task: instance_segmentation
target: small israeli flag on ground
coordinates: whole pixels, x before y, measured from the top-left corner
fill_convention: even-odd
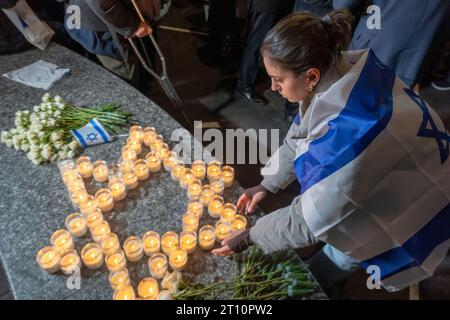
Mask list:
[[[93,145],[111,142],[112,138],[98,120],[95,118],[88,122],[85,126],[79,129],[71,130],[71,132],[74,137],[79,143],[79,144],[85,148]]]

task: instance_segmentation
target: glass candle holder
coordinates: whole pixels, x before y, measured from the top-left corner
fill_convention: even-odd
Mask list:
[[[162,144],[158,144],[155,150],[154,149],[155,154],[159,156],[162,159],[164,159],[170,151],[170,149],[167,143],[160,143]]]
[[[77,212],[71,214],[66,218],[65,222],[65,226],[72,236],[79,237],[80,237],[84,236],[87,232],[87,224],[83,216],[81,215]]]
[[[235,205],[231,203],[225,203],[223,206],[223,208],[220,217],[221,220],[226,223],[231,223],[234,219],[236,215],[236,210],[237,210]]]
[[[223,182],[222,179],[219,178],[211,182],[210,185],[211,188],[216,195],[222,195],[224,191],[225,187]]]
[[[114,201],[119,201],[123,200],[126,196],[127,194],[125,185],[120,177],[116,176],[113,176],[109,178],[109,188]]]
[[[157,280],[149,277],[147,278],[142,279],[138,286],[138,293],[141,298],[145,300],[153,300],[158,296],[159,292],[159,286]]]
[[[194,179],[188,184],[187,190],[188,188],[187,192],[189,199],[197,198],[201,195],[202,191],[202,184],[200,180]]]
[[[135,174],[134,172],[125,172],[127,173],[123,173],[121,177],[123,182],[127,190],[131,190],[136,189],[139,183],[139,180]]]
[[[93,238],[95,242],[100,243],[111,233],[110,228],[110,227],[107,221],[103,220],[95,223],[94,223],[90,229],[92,238]]]
[[[182,225],[183,231],[197,231],[199,224],[199,219],[196,215],[189,213],[185,213],[183,216],[182,221]]]
[[[143,248],[144,246],[144,251],[147,256],[150,256],[156,253],[160,252],[161,245],[160,236],[157,232],[153,231],[147,231],[142,238]]]
[[[75,207],[79,207],[80,205],[88,200],[89,196],[89,195],[85,189],[84,188],[80,188],[80,189],[74,191],[70,193],[72,203]]]
[[[156,152],[160,147],[162,145],[165,143],[163,138],[162,135],[158,134],[155,138],[150,145],[150,148],[152,152]]]
[[[109,212],[114,209],[114,200],[112,196],[111,191],[108,189],[102,188],[104,189],[99,189],[95,194],[95,199],[97,203],[98,208],[104,213]]]
[[[231,230],[234,231],[238,231],[246,229],[247,225],[247,220],[244,216],[240,215],[236,215],[231,223]]]
[[[62,272],[66,275],[72,275],[75,271],[79,271],[81,268],[81,260],[79,256],[76,251],[72,251],[67,253],[61,257],[60,264],[60,268]]]
[[[226,188],[228,188],[232,186],[234,179],[235,175],[235,171],[233,167],[229,166],[223,166],[221,174],[222,181],[223,181]]]
[[[61,256],[57,250],[51,246],[47,246],[39,250],[36,257],[36,260],[39,266],[44,270],[49,273],[55,273],[59,270],[60,266],[60,262]]]
[[[52,235],[50,240],[51,244],[60,254],[60,255],[64,255],[66,253],[74,250],[74,242],[72,238],[70,233],[66,230],[62,229],[55,231]]]
[[[193,175],[195,178],[201,181],[205,179],[206,173],[206,166],[204,161],[202,160],[197,160],[195,161],[194,161],[191,167]]]
[[[169,231],[164,234],[161,238],[161,247],[163,252],[167,255],[169,255],[171,251],[177,247],[179,243],[179,239],[177,234],[175,232]]]
[[[69,192],[71,194],[77,191],[81,190],[86,191],[85,184],[81,177],[79,178],[81,179],[75,179],[69,182],[68,186],[67,184],[67,189]]]
[[[81,252],[81,257],[85,266],[90,269],[94,270],[100,268],[103,264],[104,255],[99,245],[94,243],[88,243],[88,244],[84,246]]]
[[[143,143],[148,147],[150,147],[151,144],[154,140],[157,135],[155,128],[151,127],[148,127],[143,130]]]
[[[170,172],[172,169],[177,163],[177,156],[175,152],[171,151],[163,158],[163,163],[164,169],[168,172]]]
[[[231,228],[231,227],[229,223],[224,223],[224,222],[219,220],[216,224],[215,227],[216,240],[219,244],[220,243],[230,234]]]
[[[135,300],[136,298],[135,292],[132,286],[131,285],[127,285],[122,287],[121,287],[117,290],[115,290],[113,296],[113,300]]]
[[[197,245],[197,236],[196,232],[190,231],[183,231],[180,235],[180,247],[185,250],[189,254],[190,254],[196,251]]]
[[[212,160],[212,161],[208,163],[207,170],[207,176],[210,182],[211,182],[221,177],[221,169],[222,165],[220,161],[214,160]]]
[[[152,277],[159,280],[163,278],[167,271],[168,267],[168,263],[166,255],[165,255],[161,253],[156,253],[149,258],[148,263],[149,270]]]
[[[120,269],[122,270],[113,271],[109,273],[108,279],[111,286],[114,290],[119,290],[130,285],[130,280],[129,273],[127,269]]]
[[[214,246],[216,239],[215,233],[215,229],[213,226],[209,225],[205,225],[200,228],[198,235],[198,242],[200,247],[205,250],[211,250]]]
[[[188,168],[185,168],[183,172],[180,176],[180,186],[183,188],[187,188],[194,178],[192,174],[192,170]]]
[[[93,163],[93,174],[95,181],[102,183],[107,181],[108,180],[109,172],[109,168],[106,162],[102,160],[98,160]]]
[[[121,150],[121,159],[127,161],[134,161],[137,159],[137,155],[134,149],[131,147],[127,145],[125,145]]]
[[[208,211],[209,215],[213,218],[219,218],[222,212],[224,201],[222,197],[215,194],[209,203],[208,207]]]
[[[82,179],[78,172],[76,168],[72,169],[66,169],[62,175],[63,181],[66,186],[75,180]]]
[[[71,159],[68,159],[64,160],[58,161],[58,168],[61,175],[62,176],[67,171],[76,169],[75,162]]]
[[[127,238],[123,246],[123,251],[124,251],[128,261],[131,262],[136,262],[143,258],[144,252],[141,240],[137,237],[136,236],[132,236],[128,238]]]
[[[143,181],[149,178],[149,169],[146,160],[142,159],[138,159],[135,163],[135,174],[140,181]]]
[[[110,255],[106,255],[105,262],[108,268],[111,272],[114,271],[125,269],[127,265],[127,261],[125,255],[123,251],[119,251],[115,253]]]
[[[159,172],[161,169],[161,159],[157,154],[153,152],[149,152],[146,156],[146,160],[149,171],[153,173]]]
[[[105,237],[101,243],[101,247],[102,251],[105,255],[110,255],[120,251],[120,242],[116,234],[112,233],[109,234],[109,235]]]
[[[186,250],[181,248],[182,247],[176,247],[170,252],[169,257],[169,261],[170,267],[174,270],[179,271],[183,270],[186,266],[187,265],[188,255]]]
[[[215,194],[210,185],[203,185],[202,188],[202,192],[200,198],[200,199],[202,203],[205,207],[209,205],[210,201],[211,201]]]
[[[181,160],[177,160],[177,162],[172,168],[171,172],[171,176],[172,180],[179,180],[181,176],[185,170],[186,169],[184,164]]]
[[[203,215],[203,210],[204,208],[202,203],[200,199],[197,197],[198,198],[193,198],[190,200],[189,201],[187,208],[187,212],[188,212],[196,216],[200,219]]]
[[[76,162],[76,165],[78,173],[85,179],[89,178],[92,176],[93,172],[93,164],[90,158],[86,156],[81,156],[83,157],[78,158]]]
[[[134,172],[135,168],[135,161],[133,160],[125,160],[121,159],[119,163],[119,171],[122,175],[123,174],[130,172]]]
[[[89,229],[91,229],[94,224],[100,221],[104,221],[103,216],[102,211],[98,209],[93,211],[86,216],[86,223]]]
[[[142,144],[140,140],[139,141],[138,136],[134,135],[135,136],[130,136],[127,140],[126,145],[136,152],[136,155],[139,155],[142,151]]]
[[[90,195],[89,194],[85,201],[79,204],[79,209],[81,213],[85,216],[97,209],[98,209],[97,204],[97,203],[94,197]]]

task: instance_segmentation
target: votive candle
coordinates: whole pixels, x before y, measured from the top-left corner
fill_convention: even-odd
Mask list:
[[[131,190],[136,189],[139,183],[139,180],[135,174],[134,172],[127,172],[122,175],[122,179],[125,186],[127,190]]]
[[[81,257],[85,266],[90,269],[96,269],[100,268],[103,264],[103,260],[104,256],[102,251],[99,245],[94,243],[88,243],[88,244],[84,246],[81,252]]]
[[[179,239],[177,234],[175,232],[169,231],[164,234],[161,238],[161,247],[163,252],[167,255],[169,255],[171,251],[177,247],[179,243]]]
[[[106,162],[102,160],[98,160],[94,162],[93,167],[93,174],[95,181],[100,182],[100,183],[105,182],[108,180],[109,172],[109,168]]]
[[[161,253],[156,253],[149,258],[148,263],[149,270],[152,277],[159,280],[163,278],[167,271],[168,267],[168,263],[166,255],[165,255]]]
[[[74,250],[74,242],[70,234],[67,230],[61,229],[56,231],[52,234],[50,241],[52,246],[62,255],[66,253]]]
[[[215,227],[216,241],[220,243],[221,242],[228,236],[231,230],[231,225],[220,220],[216,223]]]
[[[202,160],[197,160],[193,162],[192,167],[191,165],[192,172],[195,178],[201,181],[205,179],[206,173],[206,166],[204,161]]]
[[[240,215],[236,215],[231,223],[231,230],[234,231],[238,231],[246,229],[247,224],[247,220],[244,216]]]
[[[142,279],[138,286],[138,291],[139,295],[142,299],[149,300],[153,300],[158,296],[159,292],[159,286],[157,280],[149,277],[147,278]]]
[[[194,179],[189,183],[187,188],[188,188],[187,192],[189,199],[197,198],[201,195],[202,191],[202,184],[200,180]]]
[[[106,255],[110,255],[120,251],[120,242],[117,235],[113,233],[111,233],[108,235],[102,240],[101,245],[102,252]]]
[[[93,166],[92,162],[89,157],[85,156],[81,156],[83,157],[78,158],[76,162],[76,165],[78,173],[85,179],[89,178],[92,176],[93,172]]]
[[[216,240],[215,229],[213,226],[209,225],[205,225],[200,228],[198,235],[199,246],[203,249],[206,250],[211,250],[214,246]]]
[[[122,287],[121,287],[114,292],[113,296],[113,300],[135,300],[136,298],[134,290],[132,286],[130,285],[126,285]]]
[[[222,169],[221,175],[222,181],[223,181],[226,188],[228,188],[232,186],[234,180],[235,174],[234,168],[233,168],[230,166],[224,166]]]
[[[140,181],[143,181],[149,178],[149,169],[146,160],[142,159],[138,159],[135,163],[135,173],[137,177]]]
[[[97,204],[98,208],[104,213],[109,212],[114,209],[114,200],[112,196],[111,192],[109,189],[103,188],[104,189],[100,189],[95,193],[95,197]]]
[[[198,217],[196,218],[200,218],[203,216],[203,212],[204,208],[202,203],[200,199],[198,198],[192,198],[189,202],[187,208],[187,212],[188,212]]]
[[[128,238],[127,238],[124,243],[123,248],[124,251],[128,261],[132,262],[136,262],[140,260],[143,256],[144,252],[141,240],[137,237],[136,236],[132,236]]]
[[[119,251],[115,253],[110,255],[106,255],[105,262],[107,266],[110,271],[115,271],[120,270],[126,268],[127,264],[127,260],[123,251]]]
[[[219,218],[222,212],[224,200],[223,199],[221,196],[215,195],[211,200],[209,203],[208,207],[208,211],[209,215],[213,218]]]
[[[197,247],[197,235],[195,232],[191,231],[183,231],[180,235],[180,247],[185,250],[189,254],[194,253]]]
[[[81,260],[79,256],[76,251],[66,253],[64,256],[61,257],[60,264],[60,268],[62,272],[66,275],[72,275],[76,270],[80,270],[81,266]]]
[[[81,215],[77,212],[71,214],[66,218],[65,223],[67,229],[70,233],[71,235],[76,237],[80,237],[84,236],[87,232],[87,224],[83,216]]]
[[[202,192],[200,198],[202,203],[205,207],[209,205],[210,201],[211,201],[215,194],[210,185],[203,185],[202,188]]]
[[[220,217],[221,220],[226,223],[231,223],[234,219],[236,215],[236,207],[234,204],[230,203],[225,203],[223,206],[223,208]]]
[[[147,256],[150,256],[156,253],[160,252],[161,245],[160,236],[157,232],[153,231],[147,231],[142,238],[143,248],[144,246],[144,251]]]
[[[177,163],[172,167],[171,174],[171,178],[174,180],[179,180],[181,176],[185,170],[186,169],[184,164],[181,160],[177,160]]]
[[[108,279],[111,286],[114,290],[120,290],[120,289],[130,285],[130,280],[129,273],[127,269],[123,269],[119,270],[110,272]]]
[[[222,195],[225,187],[223,182],[221,178],[214,180],[210,183],[210,186],[213,191],[216,195]]]
[[[222,166],[220,162],[216,160],[212,160],[214,161],[209,162],[207,168],[207,176],[210,182],[211,182],[214,180],[219,178],[221,174],[221,166]]]
[[[95,242],[100,243],[111,233],[110,228],[110,227],[107,221],[103,220],[102,221],[98,221],[92,225],[90,229],[92,237],[93,238]]]
[[[153,152],[149,152],[146,156],[146,160],[149,171],[153,173],[159,172],[161,169],[161,159],[157,154]]]
[[[93,225],[99,221],[103,221],[103,215],[101,211],[102,210],[97,209],[89,213],[86,217],[86,223],[89,229],[91,229]]]
[[[112,195],[114,201],[119,201],[123,200],[126,196],[127,194],[125,185],[120,177],[114,176],[109,178],[109,187],[111,191],[111,195]]]
[[[170,252],[169,257],[169,263],[172,269],[178,271],[180,271],[184,269],[187,264],[188,256],[187,251],[184,249],[180,247],[176,247]]]
[[[196,215],[189,213],[185,213],[183,216],[182,221],[182,225],[183,231],[197,231],[199,224],[199,219]]]
[[[192,174],[192,170],[186,167],[182,174],[181,172],[180,179],[180,186],[183,188],[187,188],[188,186],[192,181],[194,179]]]
[[[47,246],[39,250],[36,257],[36,260],[39,266],[44,270],[49,273],[54,273],[58,271],[60,267],[60,261],[61,257],[59,253],[55,248],[51,246]]]
[[[121,153],[121,157],[123,160],[134,161],[137,159],[137,155],[134,149],[128,145],[126,145],[122,148]]]

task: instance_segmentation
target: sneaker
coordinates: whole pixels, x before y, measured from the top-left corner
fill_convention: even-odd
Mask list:
[[[449,91],[450,89],[450,81],[447,76],[447,78],[433,81],[434,82],[431,82],[432,87],[436,89],[436,90],[443,91]]]

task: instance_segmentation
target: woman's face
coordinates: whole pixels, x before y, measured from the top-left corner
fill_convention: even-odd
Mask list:
[[[268,74],[271,78],[271,90],[279,92],[283,97],[291,102],[297,102],[302,101],[307,98],[310,94],[309,90],[308,92],[309,84],[305,78],[305,73],[300,76],[296,75],[293,71],[282,68],[277,65],[268,57],[264,56],[263,58],[265,67]]]

